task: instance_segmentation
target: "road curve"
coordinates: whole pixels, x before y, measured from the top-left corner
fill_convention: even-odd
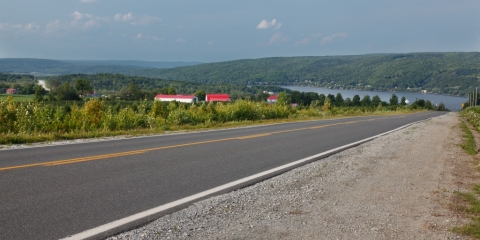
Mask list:
[[[277,124],[264,126],[168,135],[66,145],[5,150],[0,150],[0,186],[2,190],[0,197],[0,239],[54,239],[63,238],[168,203],[283,165],[395,129],[404,125],[444,114],[440,112],[423,112],[413,114],[386,116],[359,117],[340,119]]]

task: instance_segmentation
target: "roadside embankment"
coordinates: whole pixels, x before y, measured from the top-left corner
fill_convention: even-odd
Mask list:
[[[114,236],[108,239],[467,239],[450,231],[453,227],[465,224],[469,220],[452,210],[455,193],[470,188],[478,173],[473,167],[470,156],[464,152],[458,144],[462,142],[462,134],[457,113],[449,113],[384,136],[257,184],[237,191],[208,199],[194,204],[188,208],[161,218],[143,227]]]

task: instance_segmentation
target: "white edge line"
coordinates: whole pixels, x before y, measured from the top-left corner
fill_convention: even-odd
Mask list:
[[[352,143],[339,147],[305,158],[263,172],[228,183],[181,199],[156,207],[130,216],[96,227],[77,234],[72,235],[59,240],[70,240],[85,239],[121,226],[129,223],[149,216],[186,203],[221,191],[257,178],[271,174],[308,161],[327,155],[327,156],[338,151],[346,149],[388,134],[399,130],[420,122],[432,119],[431,118],[411,123],[389,131]]]

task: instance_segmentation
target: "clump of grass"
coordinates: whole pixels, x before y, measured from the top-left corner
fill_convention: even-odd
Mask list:
[[[480,214],[480,201],[474,194],[470,193],[462,193],[458,192],[457,195],[463,202],[466,206],[461,205],[456,207],[458,210],[466,212],[472,216],[472,221],[468,224],[463,226],[455,227],[451,230],[454,232],[463,234],[472,237],[476,238],[480,238],[480,217],[478,217]],[[476,185],[473,190],[477,193],[480,191],[480,185]]]
[[[476,149],[476,142],[474,137],[472,133],[466,124],[462,121],[461,124],[461,129],[462,129],[464,133],[464,137],[465,141],[461,146],[467,153],[473,156],[477,154],[478,153]]]
[[[480,238],[480,218],[476,218],[469,224],[464,226],[456,227],[453,228],[453,232],[464,234],[475,238]]]

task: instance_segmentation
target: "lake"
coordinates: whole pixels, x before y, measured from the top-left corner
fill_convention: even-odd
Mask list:
[[[461,110],[461,105],[469,100],[465,97],[460,97],[450,96],[431,94],[427,94],[411,92],[376,92],[370,91],[348,90],[333,89],[314,87],[285,86],[281,87],[286,88],[292,90],[296,90],[302,92],[314,92],[326,95],[330,94],[335,95],[340,92],[344,99],[348,98],[352,99],[354,95],[359,95],[361,99],[364,95],[368,95],[371,97],[377,95],[382,99],[380,100],[388,102],[393,94],[397,94],[399,101],[403,95],[409,102],[410,105],[417,99],[429,100],[435,105],[443,102],[448,109],[452,111],[457,111]]]

